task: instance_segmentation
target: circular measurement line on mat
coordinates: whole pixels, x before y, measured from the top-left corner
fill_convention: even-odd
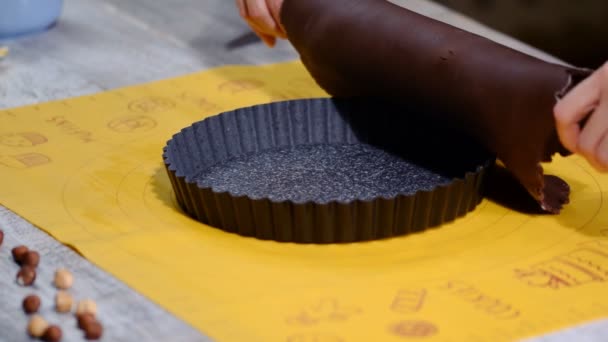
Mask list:
[[[592,180],[595,187],[599,196],[597,207],[593,214],[582,223],[573,229],[580,231],[594,222],[598,215],[602,212],[602,208],[604,207],[603,194],[601,186],[596,178],[582,165],[578,162],[571,159],[569,159],[568,162],[574,165],[588,176],[588,178]],[[511,262],[505,264],[502,266],[510,266],[516,263],[524,260],[532,256],[548,251],[553,248],[563,243],[563,240],[536,250],[533,254],[523,257],[523,256],[516,259]],[[569,206],[571,206],[575,203],[570,202]]]
[[[190,222],[200,225],[200,229],[214,229],[192,221],[186,217],[175,201],[170,185],[162,183],[166,176],[158,159],[150,156],[134,161],[127,152],[110,154],[90,160],[73,175],[64,189],[65,207],[72,218],[88,231],[89,219],[70,203],[81,201],[82,196],[100,196],[94,185],[82,179],[94,179],[105,172],[121,173],[109,188],[105,188],[102,192],[111,192],[113,212],[120,212],[123,217],[127,217],[131,225],[127,230],[111,230],[107,233],[113,236],[118,236],[142,230],[159,229],[170,229],[177,224]],[[446,227],[440,227],[419,236],[397,238],[386,241],[379,241],[339,247],[338,253],[343,253],[349,257],[331,261],[332,265],[347,266],[353,264],[361,265],[373,256],[383,259],[386,263],[404,266],[413,265],[422,258],[427,261],[444,259],[455,252],[466,252],[466,258],[481,255],[488,256],[508,243],[505,239],[515,238],[528,229],[534,229],[533,225],[539,223],[542,218],[527,216],[516,219],[519,214],[485,200],[482,204],[471,214]],[[552,248],[567,241],[563,234],[556,234],[543,239],[532,241],[525,253],[511,255],[501,261],[480,267],[459,270],[458,275],[479,273],[502,268]],[[600,211],[603,202],[601,195],[591,199],[593,207],[599,205],[591,215],[580,215],[573,223],[579,229],[592,222]],[[578,172],[572,176],[581,179],[585,186],[600,187],[592,174],[575,163]],[[291,249],[299,249],[297,255],[310,247],[304,246],[281,246],[288,255]],[[425,242],[411,250],[405,247],[411,238]],[[433,279],[445,279],[446,274],[425,274],[424,280]],[[320,254],[311,256],[314,259],[326,257],[323,248],[313,247]],[[89,208],[88,215],[103,216],[104,212],[95,212],[96,208]],[[463,243],[465,247],[449,247],[456,241]],[[262,247],[268,242],[253,240],[254,243]],[[110,166],[108,160],[114,160],[119,169]],[[74,188],[74,183],[84,184],[86,188],[78,187]],[[578,206],[576,198],[569,206]],[[124,164],[119,162],[130,158],[130,162]],[[590,199],[586,199],[584,205],[588,207]],[[98,231],[94,229],[91,233],[99,236]],[[512,219],[515,225],[505,224]],[[149,222],[155,222],[155,229]],[[571,160],[561,162],[571,164]],[[109,228],[113,225],[108,221]]]

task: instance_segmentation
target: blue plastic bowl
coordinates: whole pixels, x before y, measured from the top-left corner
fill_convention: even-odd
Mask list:
[[[63,0],[0,0],[0,38],[7,38],[45,30],[56,22],[62,10],[63,4]]]

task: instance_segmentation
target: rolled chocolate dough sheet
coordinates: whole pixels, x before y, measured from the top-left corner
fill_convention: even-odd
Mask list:
[[[383,0],[285,0],[281,12],[281,20],[289,40],[300,55],[302,62],[319,85],[333,97],[376,97],[382,100],[413,102],[430,110],[436,121],[449,124],[474,138],[496,156],[547,212],[558,213],[568,200],[570,190],[568,184],[557,177],[544,176],[540,162],[549,162],[554,154],[569,155],[558,139],[553,113],[553,108],[557,100],[593,71],[587,69],[570,67],[548,63],[504,46],[482,37],[421,15]]]

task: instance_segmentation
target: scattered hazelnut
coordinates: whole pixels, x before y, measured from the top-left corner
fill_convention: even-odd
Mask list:
[[[36,315],[32,316],[28,324],[28,334],[33,337],[36,338],[42,337],[44,333],[47,329],[49,325],[48,324],[41,315]]]
[[[59,269],[55,272],[54,283],[57,288],[62,289],[68,289],[72,286],[73,282],[73,277],[71,273],[67,270],[63,268]]]
[[[14,261],[20,265],[25,255],[29,250],[26,246],[21,245],[19,246],[15,247],[11,250]]]
[[[2,245],[4,237],[4,233],[1,229],[0,231],[0,246]]]
[[[22,303],[23,308],[25,313],[30,314],[35,313],[39,310],[41,303],[41,302],[40,298],[36,295],[27,295],[29,296],[25,297]]]
[[[55,308],[57,312],[63,313],[70,312],[72,308],[73,304],[73,300],[71,295],[68,292],[64,291],[58,291],[55,297]]]
[[[57,342],[61,341],[62,336],[62,332],[59,326],[55,325],[50,325],[44,332],[42,336],[42,340],[48,342]]]
[[[30,266],[34,267],[34,268],[38,266],[40,260],[40,256],[38,252],[34,251],[29,251],[23,256],[21,264]]]
[[[35,269],[30,266],[23,266],[18,272],[16,278],[17,283],[22,286],[29,286],[33,284],[36,278],[36,273]]]
[[[97,312],[97,308],[96,303],[92,300],[88,299],[84,299],[84,300],[79,301],[76,311],[77,315],[80,315],[86,313],[90,313],[94,316],[95,316]]]
[[[85,339],[90,340],[97,340],[97,339],[101,338],[103,332],[103,328],[100,322],[96,321],[92,321],[92,322],[86,325],[84,329],[85,333]]]
[[[83,330],[85,330],[86,326],[87,326],[93,322],[97,321],[96,320],[95,316],[91,313],[87,312],[80,314],[77,315],[78,327],[79,328]]]

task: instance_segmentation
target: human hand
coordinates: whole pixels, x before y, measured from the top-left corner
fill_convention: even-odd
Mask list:
[[[554,114],[556,119],[558,134],[563,145],[572,152],[582,155],[597,170],[601,172],[608,172],[608,62],[605,65],[575,87],[561,100],[557,104],[554,109]],[[582,120],[586,120],[583,129],[580,125]]]
[[[276,42],[276,38],[286,38],[285,32],[280,22],[280,11],[283,1],[284,0],[237,0],[237,5],[241,16],[266,45],[273,47]]]

